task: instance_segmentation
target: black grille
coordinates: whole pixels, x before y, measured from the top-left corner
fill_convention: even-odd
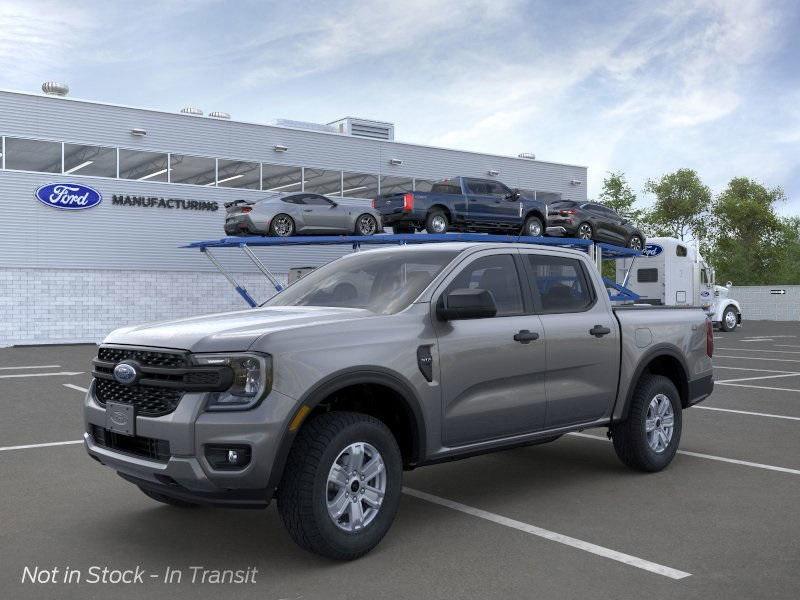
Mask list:
[[[95,382],[95,396],[99,403],[104,405],[108,402],[115,402],[135,405],[137,415],[155,417],[165,415],[175,410],[183,394],[182,390],[171,388],[138,385],[124,386],[113,380],[97,378]]]
[[[141,436],[127,436],[119,434],[95,425],[91,425],[91,435],[97,445],[123,453],[145,458],[160,462],[166,462],[171,458],[169,441]]]
[[[125,360],[134,360],[138,363],[144,366],[162,367],[169,368],[182,368],[188,366],[187,360],[185,354],[180,353],[108,347],[100,347],[98,351],[98,359],[102,361],[116,363]]]

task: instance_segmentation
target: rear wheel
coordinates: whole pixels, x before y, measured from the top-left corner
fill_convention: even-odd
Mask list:
[[[161,503],[180,508],[194,508],[198,506],[197,504],[190,502],[178,499],[153,491],[147,489],[143,487],[138,488],[148,497]]]
[[[365,213],[365,214],[360,215],[356,221],[355,230],[356,235],[367,236],[374,235],[378,230],[378,225],[377,221],[373,215]]]
[[[269,231],[271,235],[279,237],[288,237],[293,235],[295,230],[295,225],[293,219],[289,216],[285,214],[279,214],[272,218]]]
[[[447,215],[441,209],[434,209],[427,214],[425,225],[425,230],[430,234],[441,234],[446,233],[449,225],[449,221]]]
[[[643,242],[642,238],[638,235],[633,235],[628,239],[627,247],[631,249],[641,251],[643,247]]]
[[[526,219],[521,234],[524,236],[538,237],[542,236],[544,230],[542,220],[535,216],[531,216]]]
[[[720,327],[723,331],[727,332],[731,332],[735,330],[738,324],[738,319],[737,314],[734,308],[729,305],[724,311]]]
[[[394,436],[382,422],[370,416],[351,412],[331,412],[315,417],[304,425],[293,444],[278,492],[278,509],[285,526],[295,542],[306,550],[334,559],[347,560],[358,558],[376,546],[387,532],[393,521],[399,504],[402,481],[402,459]]]
[[[681,403],[677,389],[670,379],[659,375],[644,375],[638,383],[634,392],[627,420],[613,424],[611,430],[615,451],[622,462],[633,469],[650,472],[660,471],[670,464],[677,450],[680,440],[682,425]]]
[[[594,233],[591,224],[585,222],[580,224],[577,230],[576,237],[580,239],[586,239],[590,240],[593,239],[593,235]]]

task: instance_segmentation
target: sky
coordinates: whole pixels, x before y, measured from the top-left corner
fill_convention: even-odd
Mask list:
[[[280,2],[233,0],[90,1],[0,0],[0,88],[36,92],[45,79],[68,82],[73,97],[173,111],[187,105],[232,113],[234,119],[267,123],[276,118],[324,122],[354,116],[394,122],[397,140],[512,156],[533,151],[538,159],[588,166],[590,198],[598,194],[607,171],[623,171],[645,204],[652,200],[641,193],[645,181],[683,167],[695,169],[716,194],[735,176],[748,176],[768,186],[782,186],[789,199],[778,208],[782,214],[800,215],[800,2],[793,0],[663,0],[658,2],[491,0],[342,0]]]

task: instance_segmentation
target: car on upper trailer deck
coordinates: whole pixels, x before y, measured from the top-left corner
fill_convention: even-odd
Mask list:
[[[642,251],[645,244],[645,237],[641,230],[629,220],[610,208],[595,202],[579,202],[567,200],[559,200],[551,204],[547,223],[551,227],[563,227],[567,236],[583,239],[587,239],[619,245]]]

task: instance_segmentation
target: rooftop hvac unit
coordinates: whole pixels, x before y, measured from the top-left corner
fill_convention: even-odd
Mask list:
[[[188,106],[180,110],[181,113],[196,116],[202,116],[203,112],[200,108]]]
[[[211,118],[229,120],[231,117],[230,113],[217,111],[211,111],[208,116]]]
[[[363,119],[352,117],[347,117],[333,122],[328,125],[334,126],[339,133],[353,136],[381,140],[394,141],[394,124],[387,122],[382,122]]]
[[[329,133],[336,133],[338,130],[330,125],[301,121],[286,119],[275,119],[267,123],[274,126],[306,130]]]
[[[67,96],[69,92],[69,86],[66,84],[57,82],[49,81],[43,83],[41,87],[42,91],[46,94],[56,96]]]
[[[535,160],[536,158],[535,154],[530,152],[525,152],[518,154],[518,158],[529,160]]]

